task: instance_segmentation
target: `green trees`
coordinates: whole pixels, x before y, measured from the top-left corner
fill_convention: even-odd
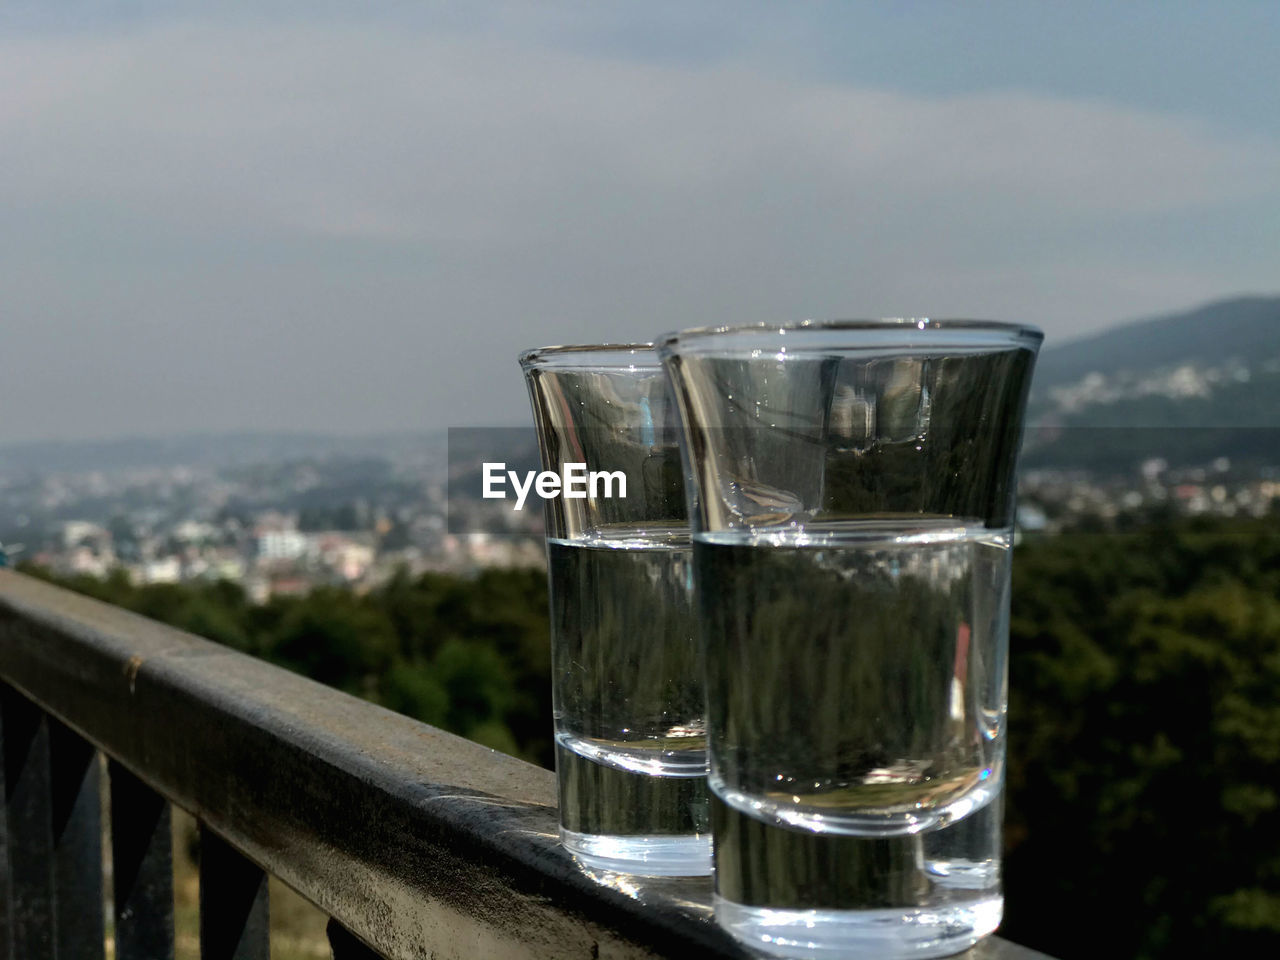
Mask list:
[[[274,661],[323,683],[375,699],[380,679],[397,660],[398,640],[393,626],[385,612],[348,591],[333,587],[320,587],[311,591],[306,597],[281,606],[284,611],[274,628],[265,632],[264,654]]]
[[[1017,556],[1012,632],[1006,935],[1065,957],[1104,955],[1141,957],[1273,953],[1280,939],[1280,524],[1268,520],[1185,523],[1148,527],[1135,534],[1071,534],[1027,544]]]
[[[1171,520],[1030,540],[1016,550],[1011,634],[1005,936],[1064,958],[1274,955],[1280,945],[1280,516],[1256,520]],[[551,761],[551,704],[546,581],[542,571],[493,571],[469,578],[401,573],[365,596],[327,587],[254,607],[234,583],[133,586],[122,576],[68,581],[73,588],[267,658],[425,721],[547,766]]]
[[[548,766],[552,763],[549,648],[545,573],[536,570],[487,571],[472,579],[435,573],[414,577],[400,571],[381,588],[362,596],[337,587],[319,587],[302,597],[275,597],[262,606],[251,605],[240,586],[229,582],[134,585],[120,571],[103,580],[80,576],[59,581],[65,586],[271,661],[312,678],[493,747]]]

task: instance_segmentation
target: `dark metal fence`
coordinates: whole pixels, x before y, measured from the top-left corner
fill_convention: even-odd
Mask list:
[[[200,823],[200,943],[203,960],[267,960],[267,873],[276,875],[332,917],[328,933],[336,960],[484,958],[746,958],[711,921],[709,881],[590,877],[557,844],[553,774],[196,637],[13,572],[0,570],[0,743],[3,749],[0,821],[0,960],[101,960],[104,956],[104,886],[98,750],[109,758],[111,837],[111,904],[117,960],[166,960],[174,951],[170,802],[192,813]],[[974,957],[1029,960],[1040,955],[993,938],[971,952]]]

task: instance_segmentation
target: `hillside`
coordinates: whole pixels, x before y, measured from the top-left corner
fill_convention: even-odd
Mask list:
[[[1189,311],[1127,323],[1098,334],[1045,350],[1037,365],[1036,384],[1038,390],[1077,382],[1091,373],[1114,374],[1127,370],[1148,371],[1189,363],[1204,367],[1221,366],[1236,358],[1247,361],[1280,356],[1280,297],[1241,297],[1214,302]]]
[[[1280,296],[1228,298],[1184,312],[1122,324],[1101,333],[1044,350],[1037,365],[1031,401],[1024,465],[1130,472],[1147,457],[1162,457],[1174,463],[1197,464],[1220,457],[1280,467]],[[252,433],[81,441],[18,442],[0,445],[0,471],[102,471],[182,464],[215,467],[333,457],[373,457],[444,467],[446,446],[444,430],[432,433],[350,437],[309,434]],[[482,430],[456,433],[455,468],[483,458],[464,448],[512,450],[510,443],[493,444],[494,432]]]
[[[1131,472],[1145,459],[1158,457],[1180,465],[1201,464],[1220,457],[1257,466],[1280,465],[1280,297],[1248,297],[1220,301],[1183,313],[1135,322],[1060,347],[1046,349],[1037,367],[1024,460],[1026,467],[1083,468],[1107,472]]]

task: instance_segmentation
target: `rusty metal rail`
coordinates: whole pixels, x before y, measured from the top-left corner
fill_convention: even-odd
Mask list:
[[[330,935],[336,958],[583,960],[602,957],[747,958],[711,921],[709,881],[645,881],[589,876],[557,844],[553,774],[207,641],[13,572],[0,570],[0,740],[3,744],[3,814],[0,818],[0,960],[100,960],[103,954],[101,842],[95,748],[109,756],[116,957],[158,960],[173,956],[172,883],[167,800],[198,817],[203,838],[200,883],[202,957],[242,960],[267,957],[266,874],[274,874],[333,917]],[[993,938],[971,952],[972,957],[1029,960],[1041,955]]]

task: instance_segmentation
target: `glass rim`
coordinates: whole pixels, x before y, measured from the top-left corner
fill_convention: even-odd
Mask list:
[[[538,367],[554,367],[566,369],[592,369],[617,366],[660,366],[654,342],[617,343],[554,345],[525,350],[519,354],[518,360],[521,367],[526,370]],[[640,354],[648,355],[641,363],[627,362],[627,358],[634,358]]]
[[[811,340],[826,334],[869,332],[886,335],[873,346],[879,349],[905,348],[914,351],[922,348],[1003,346],[1007,349],[1019,346],[1037,349],[1044,340],[1044,332],[1032,326],[1005,322],[963,318],[888,317],[876,319],[807,320],[782,322],[759,321],[754,323],[699,327],[667,332],[655,339],[656,349],[663,355],[671,353],[677,345],[691,347],[697,351],[728,348],[728,340],[739,338],[762,338],[797,333],[805,340]],[[828,341],[819,346],[804,345],[800,350],[858,350],[863,344]]]

